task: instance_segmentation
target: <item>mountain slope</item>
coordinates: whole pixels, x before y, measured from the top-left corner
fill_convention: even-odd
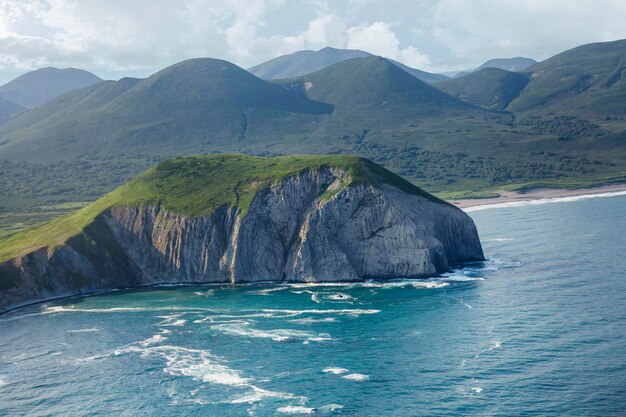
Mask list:
[[[0,124],[4,122],[10,118],[13,115],[22,111],[26,109],[25,108],[4,98],[0,97]]]
[[[264,79],[286,79],[295,78],[321,70],[331,66],[337,63],[356,58],[372,57],[370,53],[358,50],[338,49],[327,47],[317,51],[301,51],[278,57],[248,69],[252,73],[257,76]],[[438,74],[434,74],[412,68],[393,60],[387,59],[390,62],[412,75],[426,82],[434,82],[447,79],[448,77]]]
[[[0,240],[0,312],[42,298],[161,283],[282,281],[293,282],[356,281],[371,278],[385,279],[430,276],[445,272],[456,263],[485,259],[472,219],[461,210],[432,196],[372,162],[359,158],[344,156],[311,156],[260,158],[241,155],[204,155],[166,161],[83,209]]]
[[[622,116],[626,113],[626,40],[589,44],[566,51],[530,67],[525,71],[532,79],[519,96],[509,104],[508,110],[515,112],[542,112],[548,110],[565,114],[571,114],[595,117]]]
[[[473,111],[471,107],[412,76],[384,58],[372,56],[365,58],[358,58],[341,62],[318,72],[301,77],[298,81],[303,87],[310,98],[335,105],[334,115],[338,116],[366,119],[368,113],[374,112],[387,117],[381,117],[381,123],[395,123],[398,118],[409,115],[429,117],[452,110]]]
[[[0,96],[21,106],[27,108],[35,108],[48,101],[69,91],[89,86],[103,80],[89,72],[73,68],[59,69],[51,67],[47,67],[26,73],[20,76],[4,85],[0,86]]]
[[[520,72],[533,65],[537,63],[534,59],[523,57],[516,57],[514,58],[498,58],[489,60],[474,70],[474,71],[478,71],[484,68],[496,68],[508,71],[516,72]]]
[[[521,73],[507,71],[496,68],[485,68],[460,77],[440,82],[435,86],[450,95],[470,103],[494,110],[503,110],[513,99],[517,97],[529,81],[529,77]]]
[[[310,100],[300,91],[258,79],[244,70],[225,61],[205,58],[185,61],[167,68],[144,80],[124,79],[117,82],[105,82],[65,95],[0,127],[0,137],[7,142],[1,148],[3,157],[36,154],[43,158],[62,157],[62,148],[71,145],[74,153],[90,153],[96,147],[106,146],[108,152],[126,152],[152,146],[151,154],[166,150],[191,151],[200,142],[214,136],[220,141],[244,137],[248,133],[250,118],[263,113],[270,120],[280,120],[284,113],[308,115],[317,115],[332,112],[332,106]]]
[[[274,79],[284,79],[293,78],[308,74],[325,68],[337,63],[348,59],[366,57],[371,55],[366,52],[358,50],[349,50],[326,47],[317,51],[305,50],[286,55],[281,56],[255,66],[248,69],[248,71],[260,78],[269,80]]]

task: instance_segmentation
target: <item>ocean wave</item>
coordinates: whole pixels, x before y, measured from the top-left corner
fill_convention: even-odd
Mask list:
[[[536,199],[532,200],[518,201],[491,204],[466,208],[462,209],[466,212],[472,212],[485,210],[489,209],[515,207],[559,203],[573,202],[582,200],[613,197],[626,195],[626,191],[619,191],[615,192],[581,195],[575,196],[550,198]]]
[[[322,372],[337,375],[338,375],[350,372],[349,371],[348,369],[339,367],[326,367],[328,368],[324,368]]]
[[[342,375],[341,378],[347,379],[348,380],[359,381],[364,381],[369,379],[369,376],[364,374],[356,373],[351,373],[353,374]]]
[[[245,403],[250,404],[256,403],[268,398],[290,399],[299,398],[304,401],[307,400],[305,397],[297,397],[290,393],[279,392],[275,391],[266,390],[253,385],[249,385],[252,391],[235,397],[227,402],[233,404],[241,404]]]
[[[305,317],[307,318],[303,318],[288,320],[290,322],[304,324],[324,323],[335,322],[337,321],[336,318],[331,317],[319,318]]]
[[[251,338],[268,338],[274,341],[282,342],[292,340],[292,339],[318,342],[331,340],[330,336],[325,333],[316,334],[314,333],[300,330],[290,329],[282,329],[264,330],[253,328],[249,322],[237,322],[235,323],[224,323],[211,326],[211,330],[216,330],[228,335],[239,336]]]
[[[201,291],[193,292],[193,295],[206,297],[213,296],[215,292],[215,290],[213,289],[209,289],[209,290],[202,292]]]
[[[80,333],[97,332],[101,330],[98,328],[86,328],[84,329],[78,329],[68,330],[67,333]]]
[[[374,314],[380,313],[381,310],[373,309],[312,309],[298,310],[276,309],[263,309],[262,312],[277,313],[281,313],[290,314],[294,316],[312,314],[324,314],[347,315],[354,316]]]
[[[288,414],[313,414],[316,410],[313,408],[302,406],[295,406],[289,405],[291,406],[286,406],[277,408],[277,412]]]
[[[257,290],[249,291],[248,294],[257,295],[267,296],[271,295],[272,292],[280,291],[289,289],[291,287],[284,286],[281,286],[277,287],[272,287],[259,290]]]
[[[157,324],[157,326],[170,327],[180,327],[185,325],[187,321],[183,319],[179,318],[185,313],[175,313],[177,314],[173,314],[165,316],[156,316],[163,319],[165,319]]]

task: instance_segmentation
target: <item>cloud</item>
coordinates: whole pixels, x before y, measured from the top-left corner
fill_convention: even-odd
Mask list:
[[[0,73],[22,71],[48,65],[83,67],[103,76],[146,75],[163,67],[188,58],[208,56],[229,60],[245,68],[276,56],[304,49],[318,49],[326,46],[360,49],[400,61],[410,66],[431,71],[474,67],[491,58],[523,55],[541,59],[580,44],[626,38],[626,26],[622,23],[626,12],[626,3],[622,0],[524,0],[347,0],[342,2],[327,0],[76,0],[0,0]]]
[[[531,0],[519,1],[497,0],[474,0],[470,2],[459,0],[438,0],[435,5],[431,21],[430,35],[447,51],[448,61],[453,62],[478,65],[487,59],[495,57],[527,56],[537,59],[544,59],[564,50],[586,43],[615,40],[626,37],[626,26],[623,21],[626,16],[626,3],[622,0],[605,0],[601,1],[585,0]]]
[[[347,30],[348,37],[347,46],[350,49],[360,49],[381,56],[399,61],[409,66],[420,68],[431,65],[429,57],[420,53],[413,45],[400,50],[400,41],[396,35],[385,22],[378,21],[369,26],[352,27]]]

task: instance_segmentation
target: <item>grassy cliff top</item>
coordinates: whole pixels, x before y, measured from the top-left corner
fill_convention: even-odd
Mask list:
[[[420,195],[433,200],[441,201],[396,175],[369,160],[350,156],[290,156],[267,158],[239,155],[219,154],[176,158],[161,163],[91,204],[77,211],[57,218],[45,223],[0,239],[0,262],[43,247],[54,247],[64,243],[69,238],[81,233],[99,214],[112,207],[133,207],[158,205],[171,212],[189,216],[209,215],[222,206],[226,205],[239,208],[245,213],[257,192],[272,183],[298,174],[304,171],[330,167],[342,169],[348,173],[349,183],[390,184],[408,193]]]

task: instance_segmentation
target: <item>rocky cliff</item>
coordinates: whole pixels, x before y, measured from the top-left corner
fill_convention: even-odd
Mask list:
[[[112,204],[99,212],[82,229],[59,244],[26,250],[0,264],[0,311],[40,300],[103,290],[166,283],[232,283],[258,281],[344,281],[432,276],[449,270],[450,266],[466,261],[484,259],[474,222],[462,211],[421,191],[415,192],[404,183],[384,180],[366,166],[365,171],[371,180],[355,180],[355,173],[350,167],[323,164],[315,167],[305,167],[292,174],[257,185],[249,204],[223,204],[204,215],[191,215],[167,207],[162,200],[140,204]]]

